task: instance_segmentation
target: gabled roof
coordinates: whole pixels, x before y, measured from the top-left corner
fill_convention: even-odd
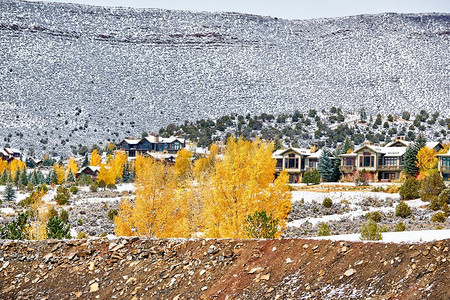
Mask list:
[[[392,141],[385,145],[385,147],[393,147],[391,146],[397,143],[403,144],[405,148],[406,147],[408,146],[413,142],[402,140],[394,140],[396,141]]]
[[[159,138],[161,139],[160,142],[163,143],[171,143],[175,141],[179,141],[181,143],[185,143],[185,139],[180,138],[173,136],[172,136],[168,138]]]
[[[373,151],[377,153],[384,154],[385,156],[394,157],[402,156],[406,151],[406,147],[383,147],[371,145],[364,145],[354,150],[353,153],[356,153],[365,148],[371,149]]]
[[[0,148],[0,153],[4,156],[9,156],[10,155],[4,148]]]
[[[89,169],[90,169],[93,173],[98,172],[100,171],[100,167],[98,166],[88,166],[81,168],[77,173],[77,174],[81,174],[84,170]]]
[[[427,142],[426,144],[426,148],[427,147],[431,149],[433,149],[437,147],[441,149],[443,149],[444,148],[442,144],[439,142]]]
[[[126,139],[122,140],[129,144],[133,144],[134,145],[139,143],[141,141],[138,139]]]
[[[282,156],[287,152],[292,151],[298,154],[299,155],[308,156],[311,154],[309,149],[290,147],[286,149],[280,149],[276,151],[273,153],[273,157],[278,157]]]

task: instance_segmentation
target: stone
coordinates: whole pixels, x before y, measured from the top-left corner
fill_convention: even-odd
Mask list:
[[[355,272],[356,271],[352,268],[349,269],[343,274],[348,277],[353,275]]]
[[[285,263],[286,261],[286,264],[292,263],[293,262],[290,258],[286,258]]]
[[[99,290],[99,284],[96,282],[90,285],[90,291],[91,293],[96,292]]]
[[[261,275],[259,279],[262,280],[269,280],[270,278],[270,274],[264,274],[266,275]]]

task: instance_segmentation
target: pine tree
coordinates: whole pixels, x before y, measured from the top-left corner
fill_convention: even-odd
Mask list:
[[[20,175],[21,173],[19,169],[18,169],[15,174],[14,178],[13,182],[14,180],[14,185],[17,186],[19,185]]]
[[[126,183],[130,182],[131,175],[129,167],[129,165],[127,162],[124,166],[123,170],[122,179],[124,183]]]
[[[348,151],[349,150],[354,148],[354,146],[350,139],[347,136],[346,138],[343,145],[342,146],[342,150],[340,154],[346,154]]]
[[[3,198],[5,202],[11,202],[15,200],[16,198],[16,196],[14,188],[12,184],[7,184],[4,193],[4,198]]]
[[[75,178],[73,172],[70,170],[68,174],[67,180],[65,181],[70,182],[75,182]]]
[[[326,149],[324,149],[321,156],[319,158],[318,166],[318,170],[321,176],[323,181],[329,182],[333,180],[333,164],[330,158],[329,153]]]
[[[40,184],[38,176],[38,174],[35,170],[32,174],[30,182],[35,186],[39,185]]]
[[[0,178],[0,184],[2,185],[6,184],[9,180],[9,178],[7,170],[5,169],[2,174]]]
[[[403,170],[407,175],[412,176],[416,176],[419,170],[417,166],[417,155],[420,149],[426,146],[426,139],[422,136],[420,136],[414,143],[414,144],[407,147],[404,158],[404,166]]]
[[[19,182],[20,186],[27,186],[28,184],[28,180],[26,170],[22,170],[24,171],[20,173],[20,175]]]
[[[338,156],[342,153],[341,152],[339,148],[335,150],[334,155],[333,172],[332,181],[335,182],[339,181],[339,180],[341,176],[340,168],[341,162],[341,158]]]
[[[82,162],[82,167],[87,167],[89,164],[88,154],[86,152],[84,159],[83,164]]]

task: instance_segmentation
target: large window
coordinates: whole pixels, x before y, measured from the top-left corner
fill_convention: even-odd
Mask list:
[[[363,156],[360,157],[360,167],[374,167],[374,156],[369,152],[365,152],[364,151]]]
[[[396,166],[397,164],[397,158],[393,157],[385,157],[384,160],[384,165],[389,166]]]
[[[277,169],[281,169],[282,167],[282,159],[277,159],[276,169],[277,167]]]
[[[309,167],[313,168],[317,168],[318,166],[318,159],[309,159]]]
[[[450,157],[443,157],[442,160],[442,166],[449,167],[450,167]]]
[[[342,159],[344,160],[344,165],[347,166],[354,166],[355,164],[355,158],[351,157],[353,158],[346,158]]]
[[[294,156],[296,155],[292,154],[288,154],[290,155],[286,158],[285,159],[285,168],[288,169],[298,169],[299,167],[299,159]]]

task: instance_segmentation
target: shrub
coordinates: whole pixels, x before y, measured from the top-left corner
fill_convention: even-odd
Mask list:
[[[244,230],[245,230],[249,238],[274,238],[278,230],[278,226],[279,220],[273,218],[272,214],[268,215],[267,216],[266,211],[257,211],[252,215],[248,215],[245,220]]]
[[[364,223],[363,224],[361,230],[361,239],[364,240],[382,240],[381,230],[375,221],[371,219],[370,219]]]
[[[445,204],[444,203],[450,204],[450,188],[446,188],[440,193],[438,197],[439,203],[441,206]]]
[[[82,174],[78,177],[77,182],[80,185],[87,186],[93,183],[92,177],[86,174]]]
[[[116,209],[112,209],[108,211],[108,218],[112,221],[114,221],[114,217],[118,215],[118,210]]]
[[[406,229],[406,227],[404,223],[400,221],[400,222],[397,223],[394,229],[394,231],[398,232],[405,231]]]
[[[400,201],[400,203],[396,206],[395,211],[395,215],[400,217],[405,218],[411,215],[411,209],[404,201]]]
[[[57,193],[54,199],[58,205],[63,205],[67,204],[67,203],[70,198],[70,194],[68,189],[62,186],[59,186],[57,190]]]
[[[424,179],[421,185],[420,192],[420,196],[423,201],[430,201],[431,196],[437,196],[445,189],[445,185],[443,181],[443,178],[436,171],[428,176]]]
[[[82,226],[83,224],[83,222],[81,218],[80,217],[77,221],[78,226]]]
[[[97,192],[98,188],[98,187],[97,183],[92,183],[90,186],[90,191],[93,192]]]
[[[331,208],[333,204],[332,200],[328,197],[326,197],[323,201],[322,205],[326,208]]]
[[[66,239],[70,238],[70,225],[65,223],[57,217],[51,217],[47,224],[47,234],[48,238],[53,239]]]
[[[306,183],[308,185],[313,184],[319,184],[320,182],[320,175],[318,171],[317,170],[313,170],[313,171],[306,171],[302,178],[302,183]]]
[[[406,200],[415,199],[419,198],[419,194],[420,182],[415,178],[409,178],[405,180],[405,181],[402,185],[399,191],[400,196],[402,200]]]
[[[60,212],[59,217],[63,222],[67,223],[69,218],[69,215],[67,210],[63,209]]]
[[[113,190],[117,188],[115,184],[109,184],[106,186],[109,190]]]
[[[355,184],[359,186],[362,185],[368,185],[369,180],[370,181],[373,181],[373,177],[371,173],[367,171],[365,170],[367,169],[362,169],[362,170],[358,172],[357,176],[355,178]]]
[[[80,232],[78,232],[77,237],[77,239],[84,239],[88,238],[88,236],[86,232],[82,231]]]
[[[78,187],[75,186],[71,186],[70,189],[70,193],[74,195],[76,195],[78,192]]]
[[[428,197],[429,201],[430,201],[429,208],[432,210],[438,210],[442,207],[441,206],[439,202],[438,197],[434,195],[432,195]]]
[[[446,214],[444,215],[449,216],[450,212],[449,211],[449,205],[446,203],[445,202],[442,206],[442,211]]]
[[[387,186],[385,191],[388,193],[392,193],[392,194],[396,193],[400,193],[399,192],[401,188],[401,185],[396,184],[392,184],[388,186]]]
[[[324,223],[320,223],[318,231],[318,236],[329,236],[330,234],[330,229],[328,225],[329,224],[322,222]]]
[[[106,182],[104,180],[100,180],[98,183],[98,187],[104,189],[106,188]]]
[[[371,220],[370,219],[378,223],[379,222],[380,222],[382,218],[382,214],[378,211],[374,211],[376,212],[370,212],[365,215],[365,217],[367,220]]]
[[[17,219],[5,224],[3,227],[0,227],[0,239],[11,239],[9,240],[25,239],[26,237],[26,227],[28,220],[28,213],[23,213],[18,215]]]
[[[431,217],[431,221],[434,222],[444,223],[446,219],[446,215],[442,212],[438,212],[436,213]]]
[[[386,189],[384,187],[380,186],[376,187],[372,188],[372,190],[370,191],[375,192],[386,192]]]

